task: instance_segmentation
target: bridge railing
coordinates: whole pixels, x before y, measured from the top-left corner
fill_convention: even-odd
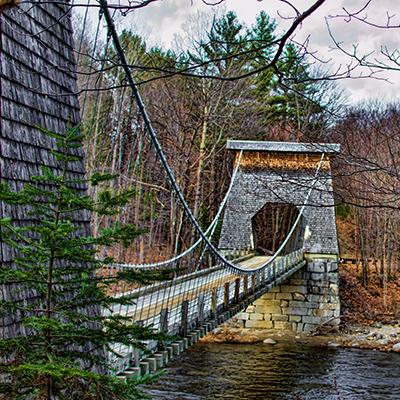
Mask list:
[[[305,264],[302,248],[284,256],[278,258],[266,268],[258,271],[249,270],[245,273],[241,274],[219,265],[154,284],[117,293],[116,296],[128,296],[134,300],[134,304],[127,306],[118,306],[113,312],[130,316],[136,323],[150,327],[156,331],[162,331],[172,336],[181,337],[187,337],[190,332],[208,321],[215,320],[219,323],[223,322],[222,316],[231,311],[232,315],[242,310],[257,298],[283,281]],[[136,366],[146,354],[125,346],[120,346],[115,349],[119,356],[112,356],[110,360],[117,372],[121,372],[132,366]],[[148,350],[152,352],[166,345],[153,341],[146,343]],[[113,269],[126,269],[126,266],[113,265]]]

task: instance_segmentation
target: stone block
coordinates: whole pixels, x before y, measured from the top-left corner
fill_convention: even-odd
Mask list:
[[[307,285],[307,281],[304,279],[290,279],[290,285],[302,286],[306,286]]]
[[[325,318],[313,316],[309,316],[305,315],[307,316],[303,316],[302,321],[306,324],[314,324],[318,325],[322,323],[324,319]]]
[[[324,295],[316,294],[309,294],[311,295],[307,295],[307,299],[311,302],[324,303],[328,302],[328,296]]]
[[[340,300],[338,295],[334,295],[336,296],[329,296],[327,297],[327,301],[332,304],[340,304]]]
[[[331,284],[329,288],[329,294],[338,295],[339,293],[339,288],[338,284]]]
[[[255,306],[253,305],[251,305],[247,307],[245,311],[248,313],[254,313],[255,311]]]
[[[308,294],[311,294],[322,295],[326,294],[327,290],[327,288],[320,286],[313,285],[308,288]]]
[[[289,321],[292,322],[301,322],[302,318],[302,316],[294,315],[290,315],[289,317]]]
[[[294,301],[294,300],[289,302],[289,306],[292,307],[312,308],[319,308],[319,303],[314,302],[300,301]]]
[[[304,324],[299,322],[298,324],[297,322],[297,331],[300,332],[304,331]]]
[[[292,293],[276,293],[276,299],[281,300],[292,300]]]
[[[239,320],[249,320],[250,318],[250,314],[246,312],[242,312],[238,314],[235,317]]]
[[[301,301],[305,301],[307,299],[306,296],[306,295],[299,293],[293,293],[292,296],[293,296],[293,300]]]
[[[325,273],[327,270],[326,264],[323,262],[313,262],[308,264],[307,269],[309,272],[316,273]]]
[[[325,317],[333,317],[333,312],[332,310],[322,309],[310,309],[310,313],[309,314],[310,316]]]
[[[263,320],[264,318],[264,314],[260,313],[251,313],[250,316],[250,320]]]
[[[289,317],[288,315],[276,314],[272,314],[271,316],[271,320],[274,321],[289,321]]]
[[[281,288],[281,292],[292,293],[298,293],[307,294],[308,290],[307,287],[303,286],[291,285],[282,285]]]
[[[340,318],[336,318],[331,321],[329,323],[330,326],[339,326],[341,321],[340,322]]]
[[[275,300],[265,299],[262,297],[254,301],[254,305],[259,306],[279,306],[280,304],[280,300]]]
[[[261,298],[255,300],[253,304],[257,306],[262,305],[268,305],[275,306],[280,305],[280,300],[270,299],[264,298],[264,296],[259,297]]]
[[[271,321],[261,320],[263,321],[253,320],[247,320],[245,324],[245,328],[267,329],[269,329],[273,328],[273,324]]]
[[[256,311],[257,313],[268,314],[280,314],[282,311],[281,307],[277,306],[259,305],[256,306]]]
[[[309,309],[301,307],[288,307],[282,309],[282,313],[286,315],[301,315],[299,316],[307,315]]]
[[[305,332],[311,332],[315,330],[318,325],[314,324],[305,323],[302,330]]]
[[[309,286],[315,286],[319,288],[322,288],[323,292],[327,291],[330,285],[331,284],[327,278],[324,280],[309,280]]]
[[[292,330],[292,324],[291,322],[277,321],[275,322],[274,323],[274,327],[275,329],[286,330]]]
[[[330,272],[334,272],[338,271],[338,262],[336,261],[329,261],[331,262],[327,262],[327,271]]]
[[[322,308],[329,310],[337,310],[339,309],[340,311],[340,307],[339,303],[320,303],[324,305],[320,307],[324,307]]]
[[[281,292],[281,285],[279,285],[275,287],[270,290],[269,293],[277,293]]]
[[[327,274],[323,273],[311,273],[311,279],[318,282],[325,281],[329,281]]]
[[[332,280],[337,281],[334,283],[338,283],[337,282],[339,278],[339,276],[337,272],[329,272],[328,275],[330,280]]]
[[[245,326],[246,320],[240,320],[238,321],[237,321],[234,323],[234,327],[237,328],[245,328]]]
[[[340,315],[340,309],[339,307],[333,310],[333,317],[339,317]]]
[[[280,306],[283,307],[288,307],[289,305],[289,301],[287,300],[281,300],[280,302]]]
[[[277,293],[271,292],[269,292],[264,294],[260,297],[263,299],[274,300],[276,297]]]

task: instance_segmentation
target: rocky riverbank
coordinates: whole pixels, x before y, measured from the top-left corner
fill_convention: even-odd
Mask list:
[[[345,331],[333,334],[321,335],[316,336],[311,333],[308,334],[304,333],[298,334],[292,331],[262,330],[243,328],[237,328],[233,327],[228,324],[216,329],[201,340],[204,343],[234,343],[241,344],[264,343],[269,345],[273,345],[279,342],[287,342],[292,341],[330,347],[348,347],[370,349],[388,352],[400,352],[400,323],[395,323],[388,325],[377,324],[373,326],[355,326],[347,327]]]
[[[351,326],[346,329],[345,333],[341,333],[340,339],[337,343],[341,346],[346,347],[351,347],[373,349],[383,351],[389,351],[400,352],[400,321],[392,324],[382,324],[378,323],[371,326]]]
[[[259,343],[264,341],[268,344],[284,341],[294,341],[332,347],[347,347],[371,349],[388,352],[400,352],[400,277],[387,283],[387,290],[386,295],[380,286],[378,277],[371,272],[369,285],[365,288],[357,277],[359,273],[356,265],[346,265],[339,267],[341,281],[340,290],[341,314],[340,318],[342,323],[338,332],[329,332],[329,326],[319,325],[313,333],[297,333],[290,331],[268,329],[273,326],[265,326],[263,330],[258,326],[244,328],[244,324],[239,315],[234,317],[221,328],[218,328],[201,340],[207,343],[237,343],[244,344]],[[269,303],[277,300],[273,292]],[[280,323],[279,327],[285,330],[286,323]],[[250,308],[254,306],[248,306],[249,312],[255,312]]]

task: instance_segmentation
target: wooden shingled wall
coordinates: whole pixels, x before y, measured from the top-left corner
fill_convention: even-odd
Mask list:
[[[36,126],[39,125],[58,133],[65,132],[68,126],[79,123],[79,109],[72,37],[71,18],[67,11],[67,4],[43,2],[38,2],[34,5],[21,3],[19,7],[10,8],[0,13],[1,58],[0,63],[1,84],[0,89],[0,180],[8,182],[12,189],[19,189],[31,175],[38,174],[42,165],[47,165],[57,169],[57,164],[49,152],[54,146],[54,140],[40,133]],[[23,207],[11,207],[0,203],[0,217],[10,216],[21,225],[32,222]],[[21,334],[21,327],[18,323],[20,315],[10,315],[0,321],[0,334],[6,336]],[[3,287],[0,294],[16,301],[24,301],[35,294],[23,292],[12,286]],[[0,260],[1,268],[12,268],[13,252],[0,241],[1,249]],[[85,173],[83,158],[80,162],[76,162],[69,172],[75,177],[82,177]],[[84,231],[89,230],[89,216],[83,213],[76,216]]]

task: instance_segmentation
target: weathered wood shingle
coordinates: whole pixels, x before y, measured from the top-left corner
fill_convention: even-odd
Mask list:
[[[39,125],[58,133],[66,132],[67,127],[79,123],[79,110],[71,23],[68,5],[46,3],[38,4],[22,4],[19,9],[9,9],[0,14],[0,33],[1,47],[0,70],[1,81],[0,92],[0,179],[9,184],[12,189],[20,189],[30,176],[39,174],[42,165],[57,168],[57,164],[49,152],[54,146],[54,140],[43,134],[36,128]],[[27,207],[13,207],[0,203],[0,217],[10,216],[22,226],[33,222]],[[18,322],[20,315],[16,313],[0,321],[0,334],[8,336],[22,333],[23,329]],[[35,294],[31,291],[21,292],[17,287],[11,285],[0,288],[2,297],[19,301],[27,300]],[[0,258],[1,268],[12,268],[14,255],[13,251],[0,241]],[[74,163],[70,171],[71,177],[82,178],[85,173],[83,158],[80,162]],[[87,232],[89,228],[89,216],[84,212],[76,217],[82,225],[82,229]]]

